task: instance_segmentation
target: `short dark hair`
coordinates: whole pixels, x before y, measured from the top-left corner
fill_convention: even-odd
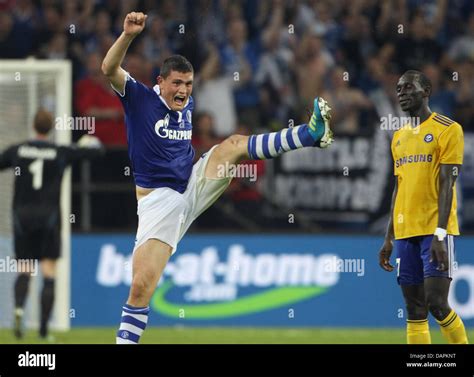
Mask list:
[[[430,80],[423,72],[415,70],[408,70],[402,75],[406,75],[408,74],[416,76],[418,81],[422,87],[424,89],[431,88],[432,86],[432,84]]]
[[[39,109],[36,114],[34,118],[34,122],[33,126],[35,130],[38,134],[45,135],[46,135],[50,132],[53,127],[53,117],[51,113],[44,109]]]
[[[182,72],[180,73],[194,72],[193,66],[184,56],[180,55],[173,55],[164,60],[160,70],[160,74],[163,78],[167,78],[172,71]]]

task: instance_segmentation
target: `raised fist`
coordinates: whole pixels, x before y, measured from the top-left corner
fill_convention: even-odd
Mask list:
[[[138,35],[144,29],[147,16],[147,15],[144,14],[140,12],[130,12],[132,13],[128,13],[124,21],[124,30],[125,34],[130,35]]]

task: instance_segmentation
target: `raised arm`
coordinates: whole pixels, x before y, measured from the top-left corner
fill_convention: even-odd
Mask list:
[[[125,71],[121,66],[126,53],[131,43],[138,34],[144,29],[147,16],[140,12],[132,12],[126,15],[124,22],[124,30],[109,50],[106,55],[102,63],[102,71],[108,78],[115,89],[123,93],[125,87],[126,75]]]

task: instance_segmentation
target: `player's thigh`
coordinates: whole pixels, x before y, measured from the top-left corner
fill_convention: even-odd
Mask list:
[[[33,232],[25,226],[19,217],[15,216],[14,221],[14,244],[15,258],[21,260],[34,259],[37,255],[38,247],[37,249],[38,242],[41,240],[38,239],[39,233]]]
[[[206,176],[207,167],[219,146],[215,146],[208,152],[202,156],[198,162],[194,165],[190,180],[187,189],[184,194],[184,198],[190,210],[184,218],[183,225],[180,229],[179,236],[180,240],[191,224],[197,217],[214,203],[224,192],[232,180],[231,176],[220,174],[216,177],[212,178]]]
[[[400,285],[419,285],[424,283],[423,262],[420,252],[420,245],[419,240],[416,236],[412,238],[403,239],[395,241],[397,272],[397,280]]]
[[[224,176],[229,176],[227,170],[232,169],[231,165],[237,163],[243,159],[248,158],[247,146],[248,144],[248,136],[238,135],[232,135],[217,146],[210,157],[206,167],[205,174],[205,178],[221,178]]]
[[[61,247],[61,235],[60,228],[58,224],[54,224],[52,225],[40,230],[38,238],[37,251],[35,254],[36,258],[43,260],[47,260],[56,261],[60,257]]]
[[[19,260],[30,260],[35,258],[34,254],[36,250],[34,246],[35,242],[26,234],[24,235],[15,235],[14,240],[15,259]],[[21,272],[26,272],[25,270]]]
[[[154,290],[171,255],[172,250],[171,246],[157,239],[149,239],[139,247],[135,251],[133,255],[132,284],[136,286],[137,289]]]

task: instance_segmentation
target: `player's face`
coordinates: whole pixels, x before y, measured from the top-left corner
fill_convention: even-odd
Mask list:
[[[193,86],[193,73],[189,72],[185,73],[176,71],[172,71],[166,78],[159,77],[158,81],[160,88],[161,95],[172,110],[177,111],[182,111],[191,95]]]
[[[405,112],[416,111],[422,106],[425,95],[425,91],[420,84],[416,76],[414,75],[403,75],[399,80],[397,86],[397,92],[398,100],[402,110]]]

